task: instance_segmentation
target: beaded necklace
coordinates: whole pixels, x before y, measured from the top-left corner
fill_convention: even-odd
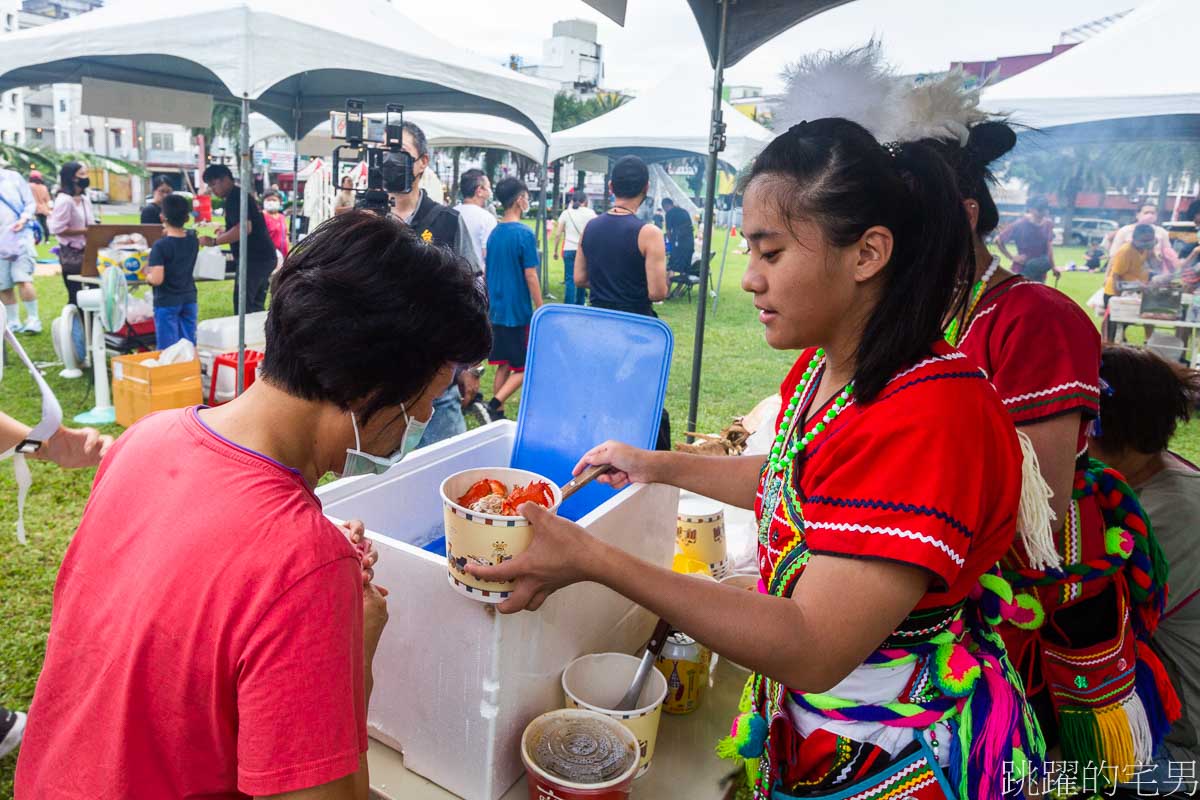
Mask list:
[[[970,320],[988,285],[998,269],[1000,264],[999,259],[993,257],[989,267],[972,288],[971,298],[966,315],[962,319],[964,324]],[[955,318],[947,326],[945,334],[946,341],[952,346],[956,346],[958,342],[958,336],[960,325],[959,319]]]
[[[782,472],[811,442],[814,438],[825,430],[828,424],[834,421],[846,407],[854,391],[853,381],[847,385],[837,397],[822,419],[814,426],[813,430],[803,435],[799,441],[788,443],[793,435],[796,427],[802,418],[801,406],[807,390],[816,388],[818,382],[813,382],[813,377],[819,374],[824,365],[825,355],[823,348],[818,348],[803,374],[783,415],[769,458],[770,469],[776,473]]]

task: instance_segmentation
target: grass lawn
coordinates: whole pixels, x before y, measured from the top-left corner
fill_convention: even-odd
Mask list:
[[[30,462],[35,477],[25,513],[30,544],[20,547],[11,533],[16,519],[16,488],[11,467],[0,464],[0,652],[0,704],[17,709],[28,708],[43,656],[56,571],[84,507],[94,470],[63,471],[43,462]],[[765,345],[750,298],[738,288],[747,257],[730,252],[716,310],[708,309],[699,429],[715,432],[774,392],[791,364],[792,354],[772,351]],[[675,351],[667,400],[675,440],[681,440],[686,421],[696,305],[680,299],[656,308],[675,333]],[[39,400],[31,378],[14,358],[9,358],[0,393],[0,409],[31,424],[39,416]],[[50,322],[65,302],[65,289],[58,275],[36,279],[45,334],[22,339],[34,361],[54,361],[49,334]],[[91,376],[70,382],[57,378],[57,367],[49,367],[45,377],[57,393],[67,419],[91,407]],[[200,319],[232,314],[232,282],[204,282],[199,285]],[[1069,273],[1062,278],[1061,289],[1082,304],[1100,285],[1100,275]],[[1200,423],[1194,422],[1176,440],[1175,447],[1193,460],[1200,459]],[[11,796],[15,758],[0,760],[0,797]],[[552,261],[549,292],[562,299],[562,261]],[[1082,262],[1082,253],[1065,249],[1060,260]],[[491,389],[491,375],[484,375],[483,387]],[[106,221],[134,221],[130,218],[109,216]],[[137,487],[130,487],[131,500],[137,500]],[[118,434],[122,429],[112,425],[106,432]],[[718,248],[725,242],[723,233],[716,238]]]

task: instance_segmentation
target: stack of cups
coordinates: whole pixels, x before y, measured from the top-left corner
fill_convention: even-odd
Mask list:
[[[704,564],[712,577],[719,581],[732,573],[727,553],[723,506],[717,501],[696,495],[689,494],[680,498],[677,520],[677,545],[683,556],[694,561]]]

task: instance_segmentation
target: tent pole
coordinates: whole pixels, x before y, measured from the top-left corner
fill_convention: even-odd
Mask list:
[[[293,108],[293,144],[294,148],[293,169],[293,180],[290,227],[290,241],[293,246],[298,239],[300,196],[298,187],[300,131],[300,109],[302,101],[301,95],[297,94]]]
[[[541,245],[542,255],[541,262],[542,284],[541,288],[544,296],[547,291],[547,285],[549,277],[549,269],[548,265],[549,259],[547,225],[547,194],[549,151],[549,145],[547,144],[544,151],[544,157],[541,167],[541,174],[540,178],[541,188],[539,208],[539,219],[541,231]]]
[[[723,281],[723,276],[733,227],[731,223],[727,229],[727,233],[724,245],[718,279],[715,288],[715,295],[713,299],[713,313],[716,314],[719,301],[719,295]],[[729,221],[732,223],[732,213]]]
[[[247,179],[252,180],[249,129],[250,105],[248,95],[242,97],[240,129],[239,202],[239,248],[238,271],[238,355],[236,384],[238,396],[244,391],[245,343],[245,322],[247,302],[247,260],[248,256],[247,227],[248,197]]]
[[[725,125],[722,118],[723,74],[725,63],[727,14],[730,0],[716,0],[720,6],[720,20],[717,61],[714,69],[712,114],[709,147],[705,178],[705,196],[699,286],[699,298],[697,306],[688,417],[686,431],[696,431],[705,321],[708,293],[718,158],[725,145]],[[690,443],[693,437],[687,436]]]

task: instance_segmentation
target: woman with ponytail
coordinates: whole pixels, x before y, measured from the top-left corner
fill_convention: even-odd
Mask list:
[[[781,389],[783,402],[774,446],[767,456],[718,457],[643,451],[610,440],[584,455],[575,471],[600,463],[615,469],[599,479],[619,489],[630,483],[667,483],[757,512],[760,582],[757,594],[689,577],[645,563],[537,507],[522,508],[537,529],[530,550],[497,567],[467,567],[482,579],[517,581],[512,595],[497,608],[504,613],[536,609],[558,588],[580,581],[597,581],[643,605],[713,650],[755,670],[744,691],[741,712],[718,753],[743,760],[756,798],[892,796],[965,800],[1024,796],[1022,777],[1041,766],[1043,746],[998,637],[989,628],[1005,595],[1003,579],[992,568],[1012,545],[1019,503],[1021,451],[1008,415],[984,375],[942,339],[943,320],[961,312],[973,272],[969,223],[951,171],[933,150],[920,144],[883,145],[858,123],[828,117],[795,125],[767,146],[745,178],[744,227],[752,251],[742,288],[753,294],[769,347],[798,353]]]
[[[1166,565],[1138,500],[1119,474],[1088,456],[1088,430],[1096,424],[1101,392],[1101,339],[1095,326],[1081,306],[1055,289],[1005,271],[984,243],[998,225],[998,212],[989,190],[990,164],[1013,148],[1017,135],[1005,121],[982,121],[971,126],[967,135],[925,139],[953,168],[973,230],[973,273],[967,308],[948,319],[947,339],[986,372],[1021,435],[1026,451],[1026,478],[1049,496],[1052,519],[1028,520],[1012,552],[1001,563],[1025,610],[998,626],[1056,759],[1074,764],[1078,774],[1096,774],[1098,784],[1133,780],[1140,765],[1148,763],[1179,711],[1175,691],[1147,641],[1157,625],[1165,595]]]

